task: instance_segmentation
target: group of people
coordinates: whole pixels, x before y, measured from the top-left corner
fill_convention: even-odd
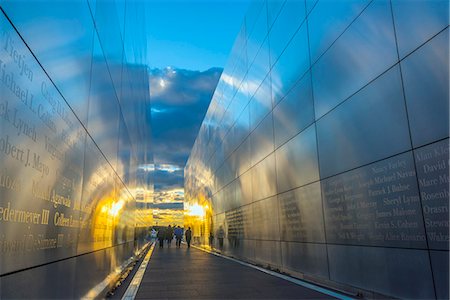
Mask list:
[[[168,247],[170,247],[173,239],[175,236],[176,242],[176,247],[179,248],[181,247],[181,243],[183,235],[183,229],[179,226],[175,227],[175,226],[171,227],[170,224],[166,229],[162,228],[160,228],[157,234],[157,238],[159,242],[159,247],[162,248],[164,247],[164,240],[168,241],[167,242]],[[192,236],[192,232],[190,227],[189,227],[184,234],[188,249],[190,246]]]

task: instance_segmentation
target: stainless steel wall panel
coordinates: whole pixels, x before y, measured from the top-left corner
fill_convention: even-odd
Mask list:
[[[246,96],[244,97],[240,97],[240,101],[244,104],[246,104],[248,100],[248,96],[247,89],[245,84],[245,80],[247,73],[248,67],[246,42],[244,41],[243,40],[243,45],[238,57],[237,56],[237,60],[235,72],[233,76],[235,80],[236,84],[236,88],[238,88],[237,95],[238,96]],[[247,98],[247,101],[245,101],[245,98]],[[245,30],[245,28],[242,29]]]
[[[401,86],[399,68],[395,67],[389,71],[317,122],[317,128],[320,164],[320,173],[322,178],[345,171],[376,160],[410,149],[410,142],[404,102]]]
[[[117,157],[117,153],[119,122],[118,123],[119,114],[119,105],[109,71],[102,53],[100,43],[98,39],[94,36],[94,47],[92,67],[91,87],[89,101],[88,130],[113,167],[116,167]]]
[[[222,146],[224,152],[224,156],[228,158],[234,149],[232,148],[234,143],[234,127],[230,127],[232,128],[227,128],[228,130],[226,134],[223,139]]]
[[[115,189],[111,167],[107,162],[97,147],[89,137],[86,141],[86,152],[90,154],[85,156],[82,199],[80,207],[80,214],[82,226],[80,230],[77,247],[77,254],[82,254],[112,246],[113,243],[111,230],[114,224],[109,219],[109,210],[113,201],[115,200]]]
[[[449,140],[447,139],[418,149],[417,148],[414,152],[422,206],[428,241],[429,249],[449,250],[449,195],[448,191],[449,185]]]
[[[213,98],[205,123],[214,125],[215,135],[200,132],[184,173],[191,177],[202,177],[203,169],[189,167],[204,164],[215,148],[218,152],[211,158],[211,183],[201,184],[186,180],[186,200],[210,208],[212,216],[199,223],[206,242],[210,230],[217,235],[221,226],[224,231],[223,245],[212,245],[222,253],[251,262],[280,269],[284,272],[352,293],[390,298],[437,299],[448,298],[448,173],[449,167],[448,112],[448,29],[443,21],[448,14],[448,4],[441,1],[409,3],[398,0],[379,0],[321,1],[315,0],[273,2],[269,1],[253,1],[235,45],[242,43],[243,51],[235,50],[215,93],[229,99]],[[234,204],[224,201],[228,186],[214,195],[212,203],[197,200],[194,195],[210,186],[218,189],[230,181],[238,176],[230,186],[235,186],[236,198]],[[248,60],[251,66],[239,90],[242,94],[233,98],[224,91],[224,83],[235,85],[234,75],[240,60]],[[216,107],[242,96],[242,103],[231,104],[221,124],[222,111]],[[218,168],[226,158],[223,152],[224,147],[233,152],[223,167]],[[204,148],[201,140],[213,136],[209,148]],[[272,112],[266,92],[272,89]],[[223,135],[231,127],[230,120],[237,120],[228,136]],[[270,72],[266,66],[270,49]]]
[[[267,3],[267,9],[268,27],[270,28],[278,16],[283,6],[286,1],[284,0],[268,0]]]
[[[247,105],[249,101],[249,99],[247,91],[246,86],[241,86],[240,88],[234,97],[233,103],[234,101],[235,105],[235,116],[234,116],[238,127],[241,127],[245,125],[246,128],[250,126],[245,124],[249,123],[248,114],[247,117],[246,117],[242,115],[247,107]]]
[[[16,271],[74,255],[76,251],[76,243],[79,227],[79,206],[81,194],[82,170],[80,166],[83,162],[84,146],[84,131],[76,118],[54,86],[6,18],[1,13],[0,18],[1,29],[0,70],[0,128],[0,243],[1,247],[0,274]]]
[[[318,2],[320,0],[305,0],[306,9],[306,13],[309,14],[314,8]]]
[[[444,0],[424,1],[419,1],[393,0],[392,5],[398,43],[400,58],[404,57],[412,51],[427,41],[443,29],[448,26],[449,14],[449,2]]]
[[[408,152],[388,159],[326,179],[322,183],[322,190],[327,238],[328,243],[414,248],[426,248],[427,246],[414,165],[412,154]]]
[[[121,179],[127,184],[134,186],[131,181],[131,171],[132,173],[131,165],[132,153],[133,151],[132,146],[126,125],[122,115],[120,113],[119,124],[118,152],[117,166],[116,170]]]
[[[215,139],[214,142],[215,153],[214,151],[215,159],[215,166],[214,164],[215,169],[217,169],[221,167],[224,162],[225,158],[225,155],[222,147],[221,146],[221,142],[219,139]]]
[[[244,140],[244,141],[238,148],[235,153],[236,155],[236,160],[237,174],[240,175],[247,171],[251,166],[251,153],[250,142],[250,138],[248,138]]]
[[[27,2],[24,10],[24,1],[2,1],[2,7],[7,13],[9,17],[37,58],[77,115],[84,124],[87,119],[87,113],[90,83],[91,62],[94,28],[87,3],[83,1],[54,2],[48,1],[37,1]]]
[[[268,240],[275,241],[280,240],[278,212],[279,210],[277,196],[269,198],[255,202],[251,205],[253,212],[253,222],[254,226],[253,231],[253,236],[249,237],[258,240]]]
[[[255,249],[254,247],[255,256],[254,258],[256,263],[262,264],[271,268],[281,268],[281,245],[279,241],[275,241],[255,240]]]
[[[449,125],[449,91],[448,87],[449,77],[449,50],[448,45],[449,43],[448,28],[422,47],[415,51],[401,62],[405,93],[407,104],[412,138],[414,146],[418,146],[443,138],[448,137],[449,133],[448,123]]]
[[[433,299],[435,298],[428,252],[424,250],[372,247],[361,247],[337,245],[332,245],[328,244],[328,250],[330,273],[330,279],[334,280],[338,282],[355,286],[359,286],[383,294],[392,295],[400,298],[421,299]],[[385,276],[380,276],[380,274],[389,274]],[[410,282],[414,282],[413,286]]]
[[[10,298],[11,295],[18,299],[27,299],[58,298],[62,299],[67,298],[76,298],[76,292],[74,283],[76,276],[76,259],[71,259],[49,264],[39,268],[34,268],[25,272],[19,272],[6,276],[0,277],[0,297],[5,298]],[[41,287],[45,286],[48,281],[52,282],[52,289],[44,289]],[[61,280],[63,274],[65,280]]]
[[[248,73],[246,79],[246,85],[248,92],[250,98],[253,97],[255,93],[261,84],[264,80],[270,69],[269,44],[267,38],[262,45],[252,64],[249,68]]]
[[[278,19],[270,30],[269,36],[270,46],[271,67],[274,65],[299,27],[305,19],[305,5],[304,1],[288,0],[286,1],[276,1],[279,3],[284,2],[278,16]],[[274,10],[268,9],[269,16],[276,13]],[[269,1],[268,4],[270,6],[273,1]],[[278,5],[277,7],[279,11]],[[270,24],[270,17],[269,22]]]
[[[224,210],[226,211],[230,210],[235,209],[239,206],[236,205],[236,185],[234,181],[223,188],[223,192]]]
[[[236,140],[237,144],[240,144],[249,135],[250,131],[250,118],[249,105],[246,105],[239,114],[239,115],[235,124],[235,132]]]
[[[231,251],[230,251],[235,257],[240,258],[245,258],[253,262],[255,261],[255,252],[256,242],[255,240],[251,240],[243,239],[244,240],[239,240],[237,244],[231,244],[232,246]]]
[[[371,2],[367,0],[333,1],[333,2],[327,1],[307,0],[306,5],[310,10],[315,5],[314,9],[308,17],[309,37],[309,42],[311,54],[311,60],[314,64],[318,59],[336,40],[359,15],[367,6]],[[317,1],[317,5],[313,3]]]
[[[110,1],[104,0],[96,0],[95,22],[96,32],[97,32],[109,70],[111,78],[114,84],[114,89],[118,100],[121,98],[121,88],[123,53],[124,46],[123,45],[124,38],[121,34],[121,28],[119,23],[124,20],[119,20],[116,7],[117,5],[111,5]]]
[[[230,247],[236,249],[241,248],[240,244],[244,238],[251,237],[254,232],[253,224],[252,211],[251,205],[245,205],[247,206],[242,206],[236,209],[229,210],[225,212],[226,232],[226,236],[228,240]]]
[[[272,196],[276,194],[276,182],[275,159],[274,154],[271,154],[252,168],[251,170],[252,174],[252,193],[253,201],[255,201],[266,198]]]
[[[265,117],[254,131],[250,134],[251,158],[252,165],[255,165],[257,163],[269,154],[274,151],[273,122],[272,117],[272,113],[271,113]]]
[[[388,1],[373,1],[364,11],[339,38],[327,52],[313,67],[312,71],[316,118],[319,118],[343,101],[383,72],[397,61],[397,54],[390,6]]]
[[[237,177],[238,177],[238,162],[237,155],[238,157],[237,149],[231,153],[228,159],[228,163],[230,164],[232,172],[233,172],[233,179]],[[233,128],[232,129],[233,131]]]
[[[320,278],[328,278],[328,272],[326,244],[305,243],[287,242],[281,242],[282,256],[282,262],[283,266],[288,272],[293,271],[316,276]]]
[[[254,1],[253,7],[254,5],[255,7],[253,11],[255,14],[246,16],[247,30],[249,31],[245,32],[248,34],[246,42],[247,42],[247,57],[249,66],[251,66],[257,54],[260,49],[263,42],[267,35],[268,31],[267,16],[267,12],[266,1],[260,1],[260,3],[255,3],[258,1]]]
[[[238,201],[244,205],[251,203],[253,198],[252,195],[252,171],[250,170],[240,175],[241,176],[237,179],[238,181],[236,189],[236,197],[240,200]]]
[[[310,67],[309,56],[307,29],[306,24],[303,24],[300,29],[296,32],[294,36],[271,70],[272,90],[274,104],[277,104]]]
[[[306,242],[325,242],[325,232],[322,208],[322,202],[320,184],[318,182],[300,188],[283,193],[278,194],[279,208],[280,232],[281,240],[285,241]]]
[[[273,110],[274,126],[275,148],[277,148],[283,144],[295,135],[308,126],[314,121],[314,105],[312,97],[311,80],[310,74],[308,72],[288,93],[278,104]]]
[[[96,1],[55,3],[47,1],[31,2],[2,1],[2,11],[0,15],[0,149],[0,270],[1,298],[70,298],[97,297],[89,293],[96,284],[106,280],[130,258],[142,241],[135,240],[135,197],[129,192],[144,181],[137,169],[152,162],[151,145],[147,142],[149,135],[149,120],[141,108],[149,104],[147,69],[137,57],[141,51],[130,52],[129,59],[134,64],[122,68],[124,22],[130,18],[124,15],[124,3],[104,2],[96,10]],[[137,48],[146,41],[141,28],[132,33],[134,44],[126,48]],[[108,24],[102,23],[101,17],[111,17],[104,14],[119,11],[122,21],[108,19]],[[145,178],[145,184],[139,186],[149,200],[152,182]],[[117,95],[123,95],[127,106],[126,113],[122,116]],[[127,9],[135,16],[143,16],[136,9],[134,1],[129,1]],[[137,120],[145,121],[143,128],[135,132]],[[115,61],[112,53],[119,53]],[[122,76],[122,69],[126,70],[126,76]],[[127,87],[117,93],[122,86]],[[94,21],[93,15],[100,18]]]
[[[120,30],[118,31],[123,39],[124,41],[125,33],[125,29],[126,9],[126,2],[124,1],[116,1],[116,8],[115,6],[117,13],[117,20],[116,22],[119,26]],[[129,6],[131,7],[134,3],[132,2],[130,2]]]
[[[282,146],[275,152],[276,161],[277,183],[277,189],[280,193],[293,188],[310,183],[319,179],[319,171],[317,155],[317,147],[315,126],[313,124],[309,127]]]
[[[212,201],[213,205],[214,205],[215,213],[220,214],[224,212],[225,211],[224,207],[225,203],[223,200],[223,190],[220,190],[214,194]]]
[[[435,284],[436,292],[436,299],[445,299],[449,298],[449,275],[448,271],[449,261],[449,256],[447,251],[430,251],[431,261],[433,272]]]
[[[255,94],[249,103],[250,117],[250,129],[252,130],[257,127],[262,120],[272,109],[272,100],[271,83],[270,76],[267,76],[261,84],[255,93]]]

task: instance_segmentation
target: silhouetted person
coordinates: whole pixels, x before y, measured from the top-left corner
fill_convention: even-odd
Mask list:
[[[210,247],[212,247],[214,242],[214,236],[212,231],[210,231],[209,238],[209,243]]]
[[[165,232],[163,228],[161,228],[158,230],[157,237],[159,241],[159,248],[163,248],[164,241],[165,237]]]
[[[179,226],[176,228],[175,228],[174,232],[176,240],[176,247],[179,248],[181,247],[181,242],[183,234],[183,229]]]
[[[173,239],[173,228],[169,225],[166,231],[166,237],[168,245],[168,247],[170,247],[172,239]]]
[[[190,244],[192,236],[191,228],[190,227],[186,230],[185,234],[186,242],[187,242],[188,248],[190,248]]]

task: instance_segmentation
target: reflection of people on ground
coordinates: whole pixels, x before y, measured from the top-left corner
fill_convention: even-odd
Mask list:
[[[160,228],[157,234],[157,237],[159,241],[159,248],[163,248],[165,236],[165,232],[163,228]]]
[[[176,240],[176,247],[179,248],[181,247],[181,242],[183,234],[183,229],[179,226],[177,226],[174,231],[175,236]]]
[[[191,229],[190,227],[186,230],[185,235],[186,240],[188,247],[189,249],[190,247],[190,246],[192,235]]]
[[[168,247],[170,247],[172,239],[173,239],[173,228],[169,225],[166,231],[166,238],[168,245]]]
[[[223,246],[224,234],[224,230],[222,226],[220,226],[217,234],[219,242],[219,246],[222,250]]]

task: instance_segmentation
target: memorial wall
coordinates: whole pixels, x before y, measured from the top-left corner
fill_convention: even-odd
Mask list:
[[[360,292],[368,296],[425,299],[449,298],[449,80],[448,1],[364,0],[343,1],[288,0],[284,1],[254,1],[248,12],[216,90],[185,169],[186,207],[202,211],[189,217],[186,225],[193,227],[199,243],[208,245],[210,233],[214,236],[212,247],[225,254],[354,294]]]
[[[143,243],[142,228],[149,225],[149,213],[153,187],[148,171],[152,161],[150,138],[150,119],[148,77],[144,59],[146,55],[145,8],[140,1],[18,1],[0,0],[0,267],[0,298],[69,298],[94,297],[102,292]]]

